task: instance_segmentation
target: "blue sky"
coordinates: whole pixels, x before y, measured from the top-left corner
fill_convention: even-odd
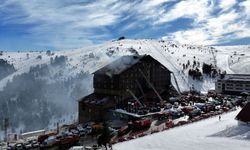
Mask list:
[[[56,50],[77,48],[105,42],[123,36],[134,39],[143,38],[151,38],[177,41],[183,43],[202,45],[223,45],[250,44],[250,0],[149,0],[0,0],[0,50],[45,50],[49,49]]]

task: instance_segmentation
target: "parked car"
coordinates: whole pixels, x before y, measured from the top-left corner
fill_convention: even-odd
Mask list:
[[[126,134],[130,131],[128,126],[125,126],[121,128],[118,130],[118,136],[122,136]]]
[[[92,132],[92,127],[88,126],[84,129],[86,129],[86,133],[89,134]]]
[[[22,143],[18,143],[14,145],[14,149],[17,150],[27,150],[24,144]]]
[[[170,115],[166,112],[159,112],[161,113],[157,113],[156,116],[158,121],[160,121],[168,118],[169,116]]]
[[[36,140],[32,140],[31,144],[32,142],[32,148],[38,148],[39,146],[39,142]]]
[[[58,144],[61,145],[69,145],[78,143],[80,139],[80,136],[73,134],[70,132],[63,132],[63,133],[57,136],[56,139],[58,140]]]
[[[49,137],[43,141],[40,145],[41,148],[47,148],[55,146],[59,144],[59,141],[56,136],[51,136]]]
[[[180,100],[176,97],[170,97],[169,100],[169,102],[173,103],[178,101]]]
[[[39,143],[38,143],[37,139],[32,139],[28,140],[28,141],[24,143],[25,147],[28,149],[38,148],[39,147]]]
[[[137,120],[133,122],[130,122],[129,124],[129,128],[133,129],[134,130],[138,130],[148,128],[150,127],[152,122],[151,121],[150,119],[144,118],[146,119]]]
[[[183,111],[180,109],[170,109],[168,113],[169,113],[169,117],[170,115],[173,119],[181,117],[185,115]]]
[[[25,143],[24,144],[24,145],[27,150],[32,149],[32,143],[28,142],[27,142]]]
[[[50,133],[38,136],[38,140],[36,140],[40,143],[43,143],[44,140],[51,136],[54,136],[58,133],[54,132],[52,132]]]
[[[201,115],[201,110],[199,109],[195,109],[192,111],[188,113],[190,114],[188,114],[190,118],[191,118]]]
[[[187,114],[195,109],[193,108],[195,107],[189,106],[184,106],[181,110],[186,114]]]
[[[69,149],[70,150],[85,150],[84,146],[74,146]]]
[[[171,128],[174,127],[174,124],[172,120],[170,120],[166,122],[165,125],[167,128]]]
[[[14,146],[9,146],[11,145],[7,146],[7,150],[15,150]]]
[[[195,103],[194,106],[198,108],[202,111],[205,111],[206,109],[206,104],[204,103]]]
[[[77,129],[79,132],[79,134],[81,137],[87,135],[88,133],[87,129],[85,128],[80,127],[82,126],[78,126]]]
[[[172,108],[172,104],[168,103],[167,103],[164,108],[164,110],[171,109]]]
[[[73,129],[69,130],[72,134],[80,136],[80,132],[76,129]]]

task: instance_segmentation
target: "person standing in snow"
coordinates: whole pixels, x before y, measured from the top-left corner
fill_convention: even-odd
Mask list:
[[[221,121],[221,115],[219,115],[219,121]]]

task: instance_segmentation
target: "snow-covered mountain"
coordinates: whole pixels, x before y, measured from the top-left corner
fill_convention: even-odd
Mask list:
[[[19,127],[23,130],[29,130],[41,128],[49,124],[55,124],[58,120],[51,121],[51,118],[60,118],[66,115],[74,118],[71,114],[77,114],[77,99],[86,95],[93,91],[92,82],[93,72],[123,55],[140,54],[148,54],[152,56],[173,72],[172,84],[181,91],[189,90],[192,87],[199,91],[204,92],[210,89],[214,89],[215,78],[213,78],[208,75],[203,75],[201,80],[194,79],[188,75],[190,69],[197,69],[202,70],[202,64],[205,63],[214,66],[217,70],[224,71],[228,73],[250,73],[250,46],[230,46],[222,47],[218,46],[214,47],[189,45],[170,41],[154,40],[145,39],[139,40],[127,40],[112,41],[99,45],[78,49],[63,51],[43,51],[11,52],[0,52],[0,59],[6,60],[10,65],[13,64],[15,71],[11,72],[0,78],[0,121],[5,117],[9,117],[13,130]],[[66,119],[62,119],[58,121],[63,123]]]

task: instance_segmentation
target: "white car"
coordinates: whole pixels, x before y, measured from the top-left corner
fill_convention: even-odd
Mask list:
[[[82,146],[74,146],[69,149],[70,150],[84,150],[86,149]]]

